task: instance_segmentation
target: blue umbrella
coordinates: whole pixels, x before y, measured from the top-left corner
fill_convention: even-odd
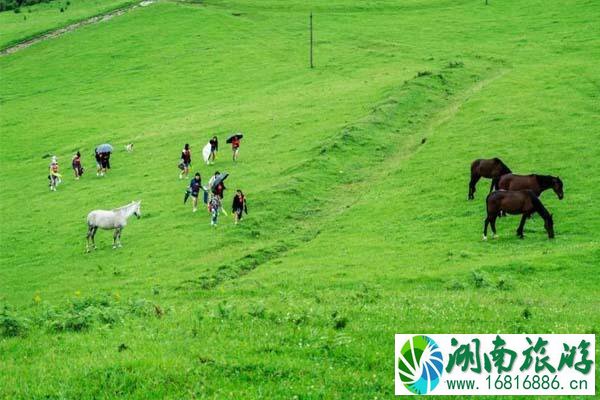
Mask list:
[[[217,186],[227,178],[229,174],[227,173],[221,173],[215,178],[212,184],[212,188],[214,188]]]
[[[109,144],[105,143],[98,146],[96,151],[99,153],[110,153],[113,151],[113,147]]]

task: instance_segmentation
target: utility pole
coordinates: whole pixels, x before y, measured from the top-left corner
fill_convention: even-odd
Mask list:
[[[310,28],[310,67],[311,69],[314,68],[313,59],[313,17],[312,12],[311,10],[309,22]]]

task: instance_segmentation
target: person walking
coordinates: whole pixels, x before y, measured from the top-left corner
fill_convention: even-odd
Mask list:
[[[188,178],[189,172],[189,168],[191,165],[191,154],[190,145],[186,143],[183,150],[182,149],[181,158],[180,169],[182,169],[181,173],[180,171],[179,179],[183,179],[183,178],[185,174],[185,178]]]
[[[220,197],[215,195],[210,199],[209,206],[209,211],[211,215],[211,226],[216,226],[217,224],[218,216],[221,209],[222,202]]]
[[[233,158],[233,162],[236,162],[238,158],[239,154],[239,150],[241,139],[240,137],[236,135],[232,138],[231,143],[233,155],[232,158]]]
[[[112,169],[111,168],[110,163],[111,152],[109,151],[110,152],[105,152],[103,155],[103,162],[104,160],[103,166],[105,174],[108,170]]]
[[[59,172],[59,167],[58,162],[56,156],[54,156],[53,155],[51,164],[49,166],[49,173],[48,177],[50,182],[49,181],[50,190],[55,192],[58,185],[61,181],[61,175]]]
[[[225,198],[224,197],[224,191],[226,188],[223,182],[222,181],[213,187],[213,194],[221,199]]]
[[[109,161],[108,158],[108,153],[104,152],[102,152],[101,154],[100,152],[101,170],[101,176],[107,175],[106,174],[108,170]]]
[[[81,162],[81,155],[79,151],[77,151],[77,153],[73,156],[72,163],[72,167],[74,171],[75,179],[79,181],[79,179],[83,173],[83,168]]]
[[[220,173],[219,171],[215,171],[214,175],[210,177],[207,187],[209,196],[208,201],[209,202],[205,202],[207,206],[208,211],[210,212],[210,200],[215,196],[214,191],[214,183],[216,179]]]
[[[211,177],[208,183],[208,189],[212,191],[214,183],[216,179],[220,173],[219,171],[215,171],[214,175]]]
[[[191,196],[193,201],[193,212],[197,212],[198,202],[198,198],[200,191],[206,192],[206,189],[202,185],[200,172],[197,172],[190,182],[188,190],[184,199],[184,204],[186,201],[188,196]]]
[[[211,146],[210,150],[210,154],[208,158],[209,163],[211,162],[214,164],[218,150],[218,139],[216,136],[212,136],[214,137],[209,141],[210,146]]]
[[[242,191],[238,189],[236,190],[236,194],[233,199],[232,208],[232,212],[234,219],[234,223],[237,224],[242,219],[242,215],[244,212],[248,215],[246,199]]]
[[[103,176],[103,174],[102,169],[103,171],[102,164],[102,153],[98,152],[98,150],[96,147],[95,152],[95,156],[97,171],[97,176]]]

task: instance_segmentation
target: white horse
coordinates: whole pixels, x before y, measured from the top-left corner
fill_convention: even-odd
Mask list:
[[[122,230],[126,226],[128,218],[134,215],[139,219],[141,215],[140,207],[141,203],[141,199],[140,201],[133,201],[128,205],[112,210],[96,210],[89,213],[87,217],[87,221],[88,227],[86,251],[90,252],[90,241],[94,249],[96,249],[94,239],[97,229],[101,228],[106,230],[111,229],[115,230],[113,237],[113,248],[121,247],[121,243],[120,239]]]

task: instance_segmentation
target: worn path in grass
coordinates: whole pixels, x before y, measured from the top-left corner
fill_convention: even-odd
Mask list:
[[[84,25],[108,19],[138,5],[140,1],[124,0],[73,0],[67,5],[59,1],[41,3],[21,8],[19,14],[12,11],[0,13],[0,50],[0,56],[12,53],[46,39],[56,37]]]

